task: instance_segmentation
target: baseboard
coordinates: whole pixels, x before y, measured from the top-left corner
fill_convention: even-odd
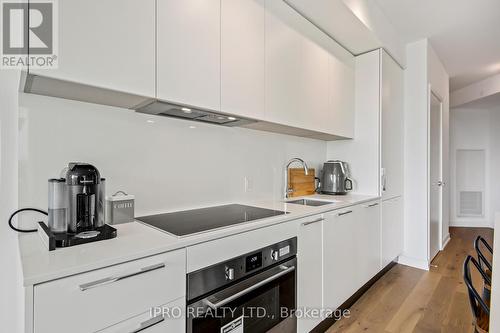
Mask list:
[[[425,270],[429,271],[429,264],[427,260],[418,259],[409,257],[402,255],[398,257],[398,263],[407,266],[413,267],[419,269]]]
[[[493,224],[492,224],[488,221],[450,221],[449,227],[461,227],[480,228],[489,228],[493,229]]]
[[[450,239],[450,234],[448,233],[445,237],[443,241],[442,240],[441,251],[445,249],[445,248],[448,244],[451,238]]]
[[[337,309],[341,310],[345,310],[351,308],[354,304],[362,295],[368,291],[370,287],[392,268],[398,263],[394,261],[390,263],[364,285],[354,294]],[[329,317],[324,320],[309,332],[312,333],[323,333],[328,331],[328,329],[337,321],[334,317]]]

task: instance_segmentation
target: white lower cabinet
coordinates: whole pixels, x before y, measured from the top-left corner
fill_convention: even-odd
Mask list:
[[[382,262],[382,267],[386,266],[403,252],[404,240],[403,207],[403,202],[402,197],[398,197],[383,201],[382,200],[381,217],[381,236],[382,244],[381,248]]]
[[[176,301],[154,308],[134,317],[97,332],[100,333],[116,333],[135,332],[154,333],[177,332],[185,332],[186,321],[184,316],[185,312],[186,304],[184,296]]]
[[[127,320],[147,311],[152,307],[168,303],[185,296],[185,285],[186,260],[185,249],[182,249],[137,260],[44,283],[35,286],[33,295],[34,307],[34,319],[33,324],[35,333],[50,333],[67,332],[70,327],[72,332],[94,332]]]
[[[301,310],[312,309],[321,309],[323,306],[323,271],[322,267],[323,251],[322,233],[323,231],[323,217],[319,215],[304,220],[299,226],[298,237],[298,270],[297,277],[298,283],[297,294],[297,309]],[[297,332],[308,332],[321,322],[323,318],[298,318],[297,323]]]
[[[297,309],[322,309],[335,310],[381,270],[381,231],[380,214],[381,206],[379,200],[370,202],[330,212],[303,220],[299,226],[298,237],[298,298]],[[320,316],[316,318],[298,318],[298,332],[308,332],[325,319]]]
[[[380,205],[379,201],[363,204],[359,209],[356,240],[357,248],[357,256],[358,261],[357,270],[360,281],[360,286],[362,286],[378,273],[381,269],[381,232],[380,209]]]
[[[357,237],[356,233],[359,216],[359,211],[358,207],[351,207],[338,211],[325,214],[323,237],[324,250],[323,257],[324,287],[324,307],[330,309],[335,309],[350,297],[358,289],[357,264]]]

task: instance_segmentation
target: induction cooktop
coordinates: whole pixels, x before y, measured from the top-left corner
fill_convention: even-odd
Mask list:
[[[203,232],[226,227],[233,225],[265,218],[287,214],[287,212],[256,207],[237,204],[231,204],[227,205],[182,211],[139,217],[135,219],[181,238],[187,236]]]

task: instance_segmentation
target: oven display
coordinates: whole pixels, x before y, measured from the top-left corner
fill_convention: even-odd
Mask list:
[[[249,272],[255,269],[262,267],[262,252],[258,252],[258,253],[253,254],[246,257],[246,272]]]

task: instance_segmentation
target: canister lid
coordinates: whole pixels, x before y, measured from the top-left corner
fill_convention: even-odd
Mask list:
[[[136,196],[128,194],[127,193],[123,191],[119,191],[117,192],[111,196],[106,196],[106,200],[109,201],[119,201],[130,200],[134,200]]]

